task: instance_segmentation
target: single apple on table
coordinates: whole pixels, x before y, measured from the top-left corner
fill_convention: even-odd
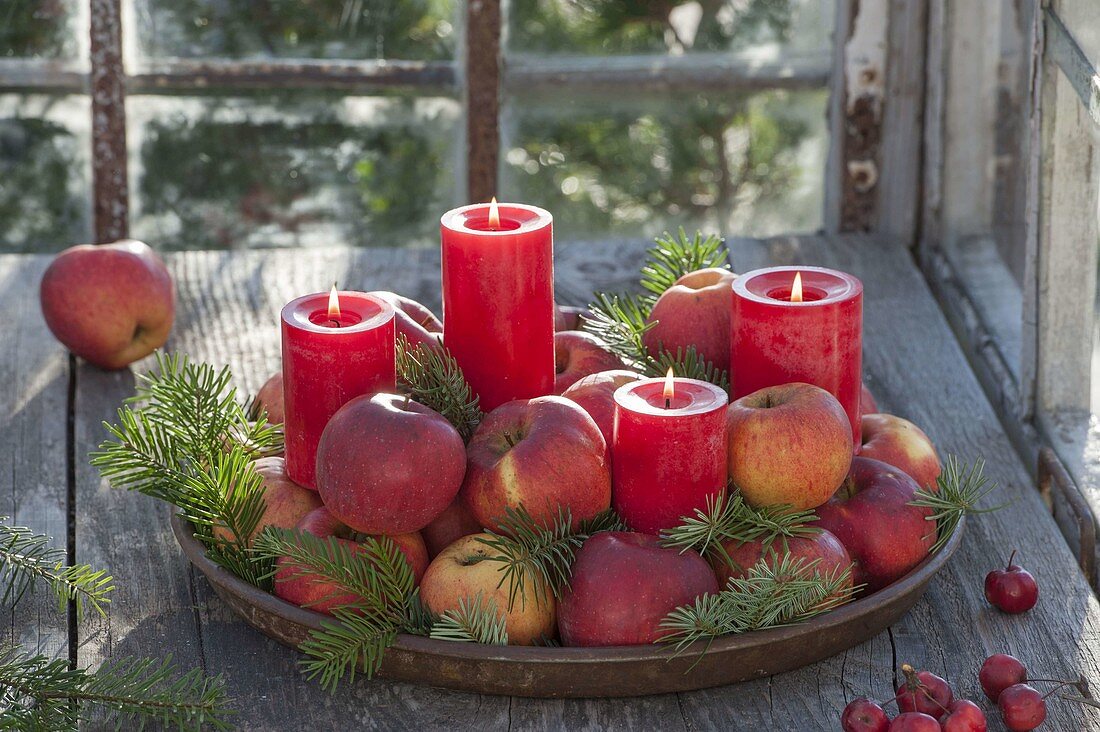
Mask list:
[[[404,334],[412,347],[422,344],[432,347],[439,347],[442,341],[443,324],[427,307],[416,301],[389,291],[374,291],[369,294],[379,297],[392,305],[395,312],[394,322],[396,335]]]
[[[654,325],[643,334],[643,341],[650,354],[656,357],[662,349],[675,355],[678,349],[686,351],[688,346],[694,346],[698,354],[722,371],[730,368],[730,339],[732,300],[732,284],[738,275],[724,268],[707,268],[684,274],[658,298],[648,319]]]
[[[624,364],[619,357],[607,350],[603,342],[592,334],[582,331],[564,331],[554,334],[556,370],[554,393],[559,395],[581,378],[597,372],[623,368]]]
[[[284,413],[283,376],[281,370],[268,378],[256,394],[254,398],[254,403],[265,410],[268,423],[277,425],[284,423]]]
[[[355,603],[359,596],[344,588],[309,571],[286,557],[280,557],[276,562],[274,594],[287,601],[316,611],[330,614],[334,608]],[[322,506],[305,515],[295,527],[300,531],[324,539],[335,537],[337,541],[355,553],[363,553],[367,550],[363,542],[364,536],[353,531]],[[429,564],[427,551],[419,532],[411,532],[389,537],[403,554],[413,573],[415,585],[420,583]]]
[[[250,544],[263,528],[269,525],[284,528],[294,528],[305,515],[322,506],[322,501],[316,492],[295,483],[287,476],[283,457],[265,457],[252,462],[253,470],[263,478],[265,510],[251,535],[247,537],[246,543]],[[233,533],[225,526],[217,523],[212,530],[215,536],[227,541],[234,541]]]
[[[119,369],[150,354],[167,341],[174,320],[174,288],[172,280],[163,262],[147,244],[134,240],[121,240],[110,244],[74,246],[58,254],[45,271],[40,286],[40,303],[47,326],[57,339],[76,355],[103,369]]]
[[[766,545],[760,540],[741,542],[732,540],[722,543],[729,561],[718,553],[710,557],[720,587],[724,588],[731,578],[745,578],[752,567],[764,559],[774,568],[784,555],[804,562],[803,567],[813,567],[810,571],[830,576],[837,576],[852,564],[851,557],[837,537],[826,529],[815,534],[804,536],[780,537]],[[850,588],[853,584],[850,578],[842,589]]]
[[[317,488],[324,503],[336,517],[356,530],[369,534],[395,535],[418,530],[428,525],[450,505],[462,484],[466,460],[463,440],[453,426],[437,412],[403,396],[382,393],[357,397],[340,408],[326,426],[319,441],[317,453]]]
[[[526,573],[513,606],[509,608],[509,583],[503,580],[500,563],[488,559],[495,552],[479,540],[491,538],[490,534],[480,533],[461,538],[447,547],[432,560],[420,584],[420,598],[427,608],[437,614],[458,610],[463,599],[468,605],[480,598],[484,609],[490,602],[504,619],[510,645],[531,645],[553,638],[555,629],[556,605],[553,595],[537,573]]]
[[[642,375],[626,369],[615,369],[600,372],[583,377],[563,392],[561,396],[577,403],[593,418],[604,437],[607,444],[611,445],[615,405],[614,393],[620,386],[644,379]]]
[[[861,456],[882,461],[903,471],[913,478],[919,486],[937,490],[937,479],[941,472],[941,463],[932,442],[920,428],[903,418],[887,414],[871,414],[862,416],[861,425],[862,438]]]
[[[549,526],[558,516],[559,506],[569,509],[574,524],[593,517],[610,506],[611,476],[607,446],[597,425],[579,405],[559,396],[547,396],[526,400],[515,400],[501,405],[483,418],[467,446],[467,467],[461,495],[482,527],[493,528],[508,508],[524,507],[536,521]]]
[[[483,528],[464,501],[458,496],[444,511],[425,527],[421,531],[430,556],[434,558],[444,549],[462,537],[482,532]]]
[[[881,461],[860,456],[853,459],[850,471],[840,488],[828,502],[818,508],[816,525],[836,535],[853,559],[855,584],[866,584],[865,593],[874,592],[901,578],[924,560],[936,540],[936,522],[927,519],[931,516],[931,509],[910,505],[919,487],[912,478],[900,470]]]
[[[713,570],[699,554],[693,551],[664,547],[657,536],[630,532],[602,532],[589,537],[578,551],[572,569],[572,578],[560,601],[558,626],[563,643],[568,646],[607,646],[655,643],[666,633],[659,625],[668,613],[680,606],[692,603],[699,595],[718,592],[718,584]]]
[[[816,386],[798,382],[765,388],[736,400],[727,409],[728,462],[730,477],[751,506],[789,505],[798,510],[814,508],[826,502],[845,478],[851,463],[853,452],[851,425],[843,408],[832,394]]]

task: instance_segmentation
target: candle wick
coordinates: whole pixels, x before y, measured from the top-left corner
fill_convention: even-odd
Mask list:
[[[670,409],[671,407],[671,398],[667,397],[665,399],[664,409]]]
[[[338,320],[331,318],[328,321],[331,327],[340,328],[341,324]]]

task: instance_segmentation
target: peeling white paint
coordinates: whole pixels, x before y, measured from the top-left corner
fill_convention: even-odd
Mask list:
[[[845,45],[846,108],[849,115],[853,112],[856,101],[863,97],[869,97],[873,100],[875,114],[880,115],[885,86],[886,42],[887,36],[888,0],[860,0],[857,4],[857,12],[851,34]]]

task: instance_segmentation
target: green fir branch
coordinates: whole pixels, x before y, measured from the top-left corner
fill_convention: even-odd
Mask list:
[[[424,344],[410,345],[404,334],[399,334],[396,344],[396,361],[399,386],[416,401],[437,411],[453,425],[465,441],[469,440],[483,416],[479,406],[479,399],[467,382],[459,365],[452,355],[444,347],[433,348]]]
[[[148,723],[190,730],[208,728],[227,730],[231,728],[223,682],[220,677],[208,679],[198,668],[181,675],[169,659],[123,659],[106,663],[98,670],[70,669],[67,660],[33,656],[10,650],[0,655],[0,729],[23,730],[75,730],[83,724],[107,724],[118,729],[144,729]]]
[[[465,597],[460,599],[458,608],[446,611],[436,620],[430,632],[430,637],[439,640],[479,643],[489,645],[508,645],[508,639],[505,616],[491,598],[483,598],[480,592],[472,598]]]
[[[937,483],[937,490],[921,488],[910,505],[930,509],[931,513],[926,520],[935,522],[937,538],[929,553],[938,552],[949,540],[965,515],[987,513],[1004,508],[1006,504],[981,509],[978,504],[998,487],[984,475],[985,460],[979,458],[970,466],[964,466],[956,456],[952,455],[947,457]]]
[[[377,672],[381,665],[385,652],[396,639],[400,626],[390,618],[362,612],[353,607],[333,609],[333,620],[322,620],[321,629],[312,631],[307,639],[298,647],[306,656],[298,663],[309,680],[318,680],[323,689],[335,692],[341,680],[353,682],[357,673],[361,672],[369,679]]]
[[[690,240],[682,226],[675,237],[667,231],[655,240],[655,246],[646,251],[646,260],[641,269],[641,286],[650,293],[659,296],[675,283],[684,274],[701,269],[718,267],[729,268],[729,253],[721,238],[713,234],[705,235],[697,231]]]
[[[713,363],[704,359],[698,354],[694,345],[690,345],[685,349],[677,348],[675,355],[666,350],[661,350],[655,358],[650,358],[647,363],[646,372],[650,377],[663,376],[671,369],[674,376],[705,381],[715,385],[728,392],[729,388],[729,375],[727,370],[717,368]]]
[[[63,611],[70,601],[74,603],[78,618],[82,618],[85,607],[89,605],[102,616],[106,615],[104,606],[110,602],[109,594],[114,590],[113,579],[105,571],[93,569],[89,564],[66,565],[66,551],[50,546],[50,537],[32,532],[27,528],[8,524],[9,517],[0,517],[0,584],[4,589],[1,604],[6,608],[13,607],[36,581],[47,583],[58,598],[59,610]]]

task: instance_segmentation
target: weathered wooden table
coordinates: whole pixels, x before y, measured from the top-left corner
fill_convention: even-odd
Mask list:
[[[742,271],[773,263],[821,264],[854,272],[865,282],[865,375],[883,410],[903,415],[925,428],[943,453],[985,458],[1010,507],[970,522],[962,548],[913,611],[898,625],[841,655],[795,672],[729,687],[648,698],[547,701],[466,694],[411,685],[359,680],[329,696],[296,670],[298,655],[239,622],[184,559],[170,532],[168,507],[143,496],[109,489],[88,464],[87,454],[106,436],[102,424],[134,389],[133,372],[107,373],[73,360],[47,333],[38,308],[37,284],[48,257],[0,255],[0,513],[54,536],[73,559],[110,570],[118,586],[107,619],[58,616],[46,592],[22,604],[5,625],[4,636],[92,667],[114,655],[173,656],[178,663],[225,676],[243,730],[380,729],[708,728],[759,730],[838,729],[838,714],[853,696],[888,698],[902,661],[933,670],[987,709],[975,676],[982,660],[992,652],[1009,652],[1025,660],[1035,677],[1084,677],[1100,690],[1100,610],[1022,463],[1014,453],[907,250],[873,239],[804,237],[731,243],[735,268]],[[378,249],[177,254],[167,257],[178,287],[178,316],[170,347],[209,362],[230,364],[245,391],[254,391],[279,365],[279,308],[291,297],[338,282],[351,289],[392,289],[439,308],[439,255],[434,251]],[[645,242],[558,244],[557,293],[564,303],[584,304],[594,288],[622,290],[634,285]],[[982,578],[1015,548],[1042,585],[1040,604],[1024,616],[1007,616],[989,608],[982,595]],[[1100,715],[1087,708],[1054,699],[1047,729],[1068,731],[1100,728]]]

